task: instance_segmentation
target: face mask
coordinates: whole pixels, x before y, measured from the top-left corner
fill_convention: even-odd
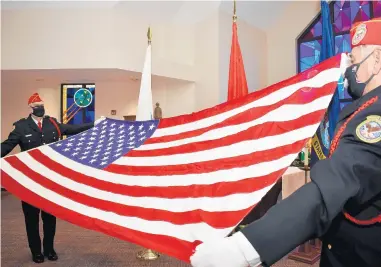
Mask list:
[[[38,107],[34,107],[33,110],[32,114],[37,117],[43,117],[45,113],[45,111],[44,106],[36,106]]]
[[[373,53],[372,51],[365,59],[364,59],[359,63],[351,65],[351,66],[346,69],[345,76],[346,81],[347,79],[348,89],[348,94],[353,98],[351,99],[355,100],[359,98],[363,95],[365,87],[371,80],[374,76],[374,74],[372,74],[370,78],[365,82],[358,82],[357,77],[357,72],[359,69],[362,63],[366,61]]]

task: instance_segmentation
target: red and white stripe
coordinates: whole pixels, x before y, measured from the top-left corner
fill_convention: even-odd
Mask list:
[[[80,226],[105,233],[161,252],[188,262],[195,245],[211,238],[226,236],[271,188],[286,170],[310,137],[314,134],[328,106],[342,71],[339,55],[318,65],[306,72],[242,98],[195,113],[161,120],[158,128],[154,134],[144,145],[130,152],[103,170],[91,168],[69,159],[46,146],[1,159],[2,186],[20,198],[60,218]]]

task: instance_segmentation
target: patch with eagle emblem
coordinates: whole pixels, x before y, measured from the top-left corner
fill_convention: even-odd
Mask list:
[[[376,143],[380,141],[381,141],[381,116],[375,115],[371,115],[366,118],[366,120],[359,124],[356,129],[356,134],[359,139],[367,143]]]

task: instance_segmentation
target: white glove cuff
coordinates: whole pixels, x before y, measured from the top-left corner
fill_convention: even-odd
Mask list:
[[[252,245],[248,240],[241,232],[236,233],[230,237],[231,241],[236,244],[239,249],[244,256],[246,260],[251,267],[256,267],[260,265],[261,263],[260,256]]]

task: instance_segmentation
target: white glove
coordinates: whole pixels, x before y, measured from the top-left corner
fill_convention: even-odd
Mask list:
[[[101,122],[107,118],[103,116],[102,115],[99,119],[95,120],[94,125],[95,126],[99,124]]]
[[[351,59],[347,54],[343,53],[342,52],[341,58],[340,67],[342,75],[344,75],[347,68],[352,65],[351,60]]]
[[[193,267],[240,267],[257,266],[261,264],[259,256],[248,240],[244,236],[243,234],[239,232],[230,237],[212,240],[201,244],[196,247],[196,251],[190,259]],[[251,258],[248,259],[244,256],[248,256]]]

